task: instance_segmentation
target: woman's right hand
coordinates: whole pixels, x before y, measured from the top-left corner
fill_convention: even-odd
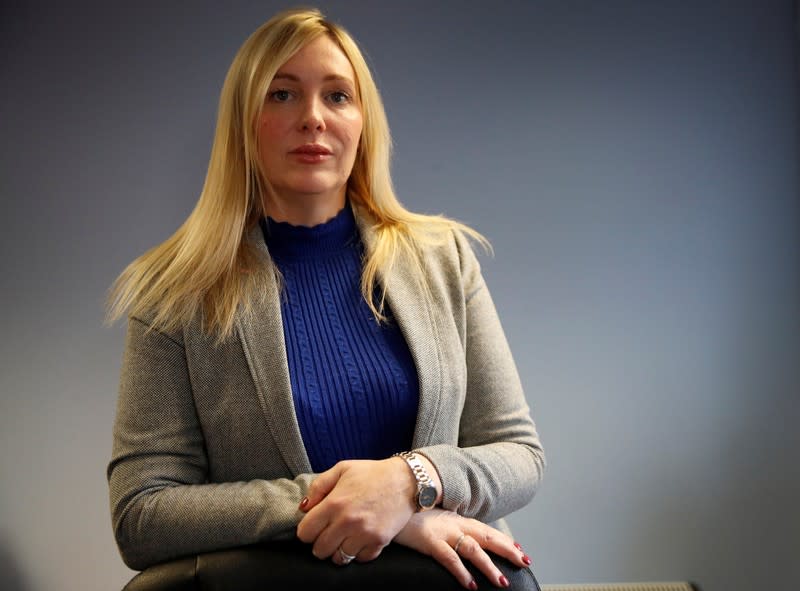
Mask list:
[[[509,581],[494,564],[486,551],[490,551],[509,560],[513,564],[520,567],[528,567],[532,561],[511,538],[502,532],[477,520],[463,517],[453,512],[440,509],[433,509],[429,511],[415,513],[393,541],[430,556],[445,567],[466,589],[477,590],[477,584],[464,564],[462,560],[468,560],[473,564],[492,582],[499,587],[509,587]]]

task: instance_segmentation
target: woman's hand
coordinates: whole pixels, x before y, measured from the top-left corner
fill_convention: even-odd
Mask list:
[[[488,550],[507,559],[512,563],[520,567],[528,567],[532,561],[511,538],[502,532],[477,520],[462,517],[455,513],[440,508],[414,514],[393,541],[430,556],[445,567],[467,589],[477,589],[477,584],[461,559],[466,559],[476,566],[489,580],[499,587],[509,587],[509,581],[494,564],[486,552]]]
[[[363,563],[375,559],[406,524],[415,511],[414,498],[417,488],[414,476],[403,458],[394,457],[384,460],[352,460],[339,462],[332,468],[320,474],[309,487],[308,496],[301,502],[300,509],[307,512],[297,527],[298,538],[304,542],[313,544],[312,554],[321,559],[331,557],[336,564],[348,564],[348,555]]]

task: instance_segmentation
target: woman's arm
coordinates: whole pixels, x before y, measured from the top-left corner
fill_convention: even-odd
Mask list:
[[[297,508],[315,474],[304,474],[297,477],[212,484],[208,482],[208,463],[202,430],[195,409],[184,347],[178,338],[153,330],[142,320],[131,318],[129,322],[114,432],[113,452],[108,472],[113,529],[123,560],[129,567],[140,570],[175,557],[267,540],[294,537],[296,525],[302,515]]]
[[[467,374],[466,396],[460,417],[458,445],[432,445],[416,450],[431,460],[439,474],[443,487],[442,508],[489,523],[526,505],[532,498],[541,479],[545,464],[544,454],[524,394],[514,361],[492,300],[471,247],[463,235],[456,233],[455,239],[460,261],[460,286],[464,297],[463,318],[463,343]]]
[[[458,427],[458,445],[441,444],[424,447],[416,450],[430,460],[442,483],[441,506],[445,509],[415,514],[394,541],[430,555],[444,566],[469,590],[477,587],[463,563],[472,562],[498,587],[509,585],[486,552],[491,551],[522,567],[530,565],[532,561],[511,538],[484,523],[503,517],[527,504],[537,489],[545,464],[544,455],[506,338],[474,253],[463,236],[456,234],[456,245],[459,253],[461,288],[464,300],[463,313],[463,341],[467,379],[466,393]]]

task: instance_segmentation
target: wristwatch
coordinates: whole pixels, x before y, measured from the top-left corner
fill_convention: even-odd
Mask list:
[[[426,470],[424,466],[415,453],[407,451],[401,452],[393,454],[405,460],[411,469],[417,483],[417,492],[415,500],[419,512],[434,508],[438,494],[438,490]]]

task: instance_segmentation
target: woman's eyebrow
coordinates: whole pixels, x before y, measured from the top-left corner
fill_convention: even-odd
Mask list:
[[[277,72],[273,78],[274,80],[281,79],[285,79],[298,82],[300,81],[299,77],[296,76],[292,74]]]
[[[296,82],[301,82],[300,78],[294,74],[282,72],[277,72],[273,78],[273,80],[288,80]],[[330,74],[323,77],[323,81],[343,81],[348,82],[352,84],[353,80],[349,77],[337,74]]]

